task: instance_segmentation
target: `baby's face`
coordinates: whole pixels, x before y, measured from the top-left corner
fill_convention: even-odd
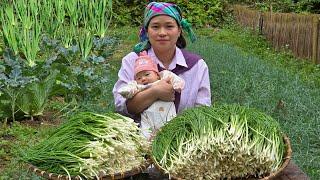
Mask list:
[[[137,74],[136,75],[135,80],[136,80],[138,84],[142,84],[145,85],[156,81],[160,79],[159,75],[154,71],[142,71]]]

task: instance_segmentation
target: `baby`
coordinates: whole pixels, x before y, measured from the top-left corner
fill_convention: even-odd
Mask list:
[[[155,83],[157,83],[160,79],[169,78],[174,90],[180,93],[183,88],[185,84],[184,80],[175,74],[167,70],[159,72],[157,66],[151,58],[147,56],[146,52],[142,52],[139,56],[135,62],[134,71],[134,81],[129,82],[126,86],[121,87],[119,90],[119,94],[128,99],[133,97],[137,93],[146,89],[150,87]],[[175,107],[174,102],[169,102],[158,100],[145,110],[141,114],[141,123],[140,127],[144,136],[148,139],[161,127],[167,122],[176,116],[176,111]]]

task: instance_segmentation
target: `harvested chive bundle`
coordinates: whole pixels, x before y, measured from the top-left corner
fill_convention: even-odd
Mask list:
[[[152,156],[157,166],[161,167],[164,171],[172,176],[187,179],[223,179],[246,178],[250,177],[257,178],[264,177],[278,170],[281,165],[285,146],[279,124],[271,117],[254,109],[244,107],[237,105],[219,105],[221,106],[203,107],[188,109],[163,126],[153,140],[152,145]]]
[[[67,122],[63,124],[47,139],[23,153],[22,158],[25,161],[41,169],[51,173],[64,174],[70,176],[75,176],[79,175],[84,178],[88,179],[97,176],[101,170],[107,174],[112,174],[129,171],[134,167],[138,167],[146,162],[145,156],[149,147],[148,143],[141,134],[139,129],[132,119],[123,116],[115,113],[104,114],[104,115],[87,112],[77,114],[70,118]]]

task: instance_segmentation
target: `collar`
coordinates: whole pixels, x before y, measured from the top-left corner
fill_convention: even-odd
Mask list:
[[[172,70],[178,65],[182,66],[187,68],[188,67],[185,59],[180,49],[181,48],[176,47],[176,49],[174,57],[172,60],[172,61],[169,66],[168,70]],[[164,68],[164,66],[163,64],[158,58],[155,54],[153,48],[151,47],[148,51],[148,55],[151,56],[152,59],[158,64],[159,64],[160,67]]]

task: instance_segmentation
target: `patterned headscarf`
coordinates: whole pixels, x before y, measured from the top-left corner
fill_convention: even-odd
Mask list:
[[[134,48],[134,52],[138,53],[146,49],[148,43],[147,28],[152,18],[159,15],[167,15],[175,19],[178,24],[183,30],[187,32],[187,34],[193,43],[196,39],[194,32],[192,31],[191,24],[187,22],[187,20],[181,17],[181,10],[176,4],[163,2],[151,2],[146,6],[144,14],[144,20],[143,25],[140,30],[139,39],[140,37],[140,43],[136,44]]]

